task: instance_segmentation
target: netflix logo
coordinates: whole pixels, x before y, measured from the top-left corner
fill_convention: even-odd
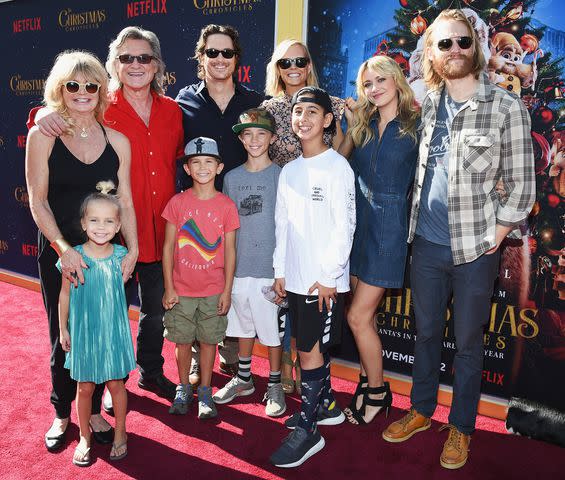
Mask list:
[[[33,256],[37,257],[38,253],[38,246],[34,244],[22,244],[22,254],[25,256]]]
[[[166,0],[146,0],[144,1],[139,1],[131,2],[127,4],[127,18],[129,18],[146,15],[167,14]]]
[[[13,21],[13,33],[20,33],[30,31],[37,31],[41,30],[41,17],[35,17],[31,18],[18,19]]]

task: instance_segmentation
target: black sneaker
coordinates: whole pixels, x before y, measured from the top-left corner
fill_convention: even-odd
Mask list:
[[[309,458],[324,448],[325,441],[316,428],[312,434],[308,434],[302,427],[296,427],[293,432],[286,437],[282,444],[273,454],[270,458],[271,463],[277,467],[286,468],[298,467],[302,464]]]
[[[345,420],[345,416],[335,401],[326,409],[320,406],[318,410],[316,423],[319,425],[337,425],[343,423]],[[295,429],[298,424],[300,416],[300,411],[298,411],[285,420],[284,425],[290,429]]]
[[[176,385],[168,379],[162,374],[161,374],[153,378],[145,378],[141,376],[139,377],[138,384],[139,388],[146,390],[151,391],[155,393],[159,396],[170,400],[174,400],[176,392]]]

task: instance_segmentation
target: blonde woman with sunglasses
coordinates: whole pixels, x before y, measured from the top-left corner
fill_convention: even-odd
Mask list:
[[[48,316],[51,345],[52,402],[57,416],[45,437],[46,448],[51,452],[63,447],[70,416],[71,403],[76,393],[76,383],[64,367],[65,357],[59,338],[58,302],[63,278],[55,266],[59,256],[63,277],[75,285],[84,283],[83,269],[89,268],[83,257],[71,247],[84,242],[79,213],[80,206],[85,197],[100,190],[103,184],[112,183],[117,193],[122,211],[123,236],[135,260],[137,256],[137,241],[135,221],[130,185],[130,144],[126,137],[102,124],[107,106],[108,76],[101,62],[92,54],[80,51],[68,51],[58,56],[45,84],[44,104],[64,119],[66,130],[58,137],[44,135],[37,126],[31,129],[28,136],[26,155],[26,176],[31,212],[38,227],[38,268],[44,301]],[[92,384],[91,391],[80,390],[81,408],[92,412],[89,423],[81,426],[81,440],[72,459],[75,464],[84,465],[89,459],[91,428],[98,442],[109,443],[113,442],[113,430],[100,414],[101,398],[104,386]],[[127,260],[122,266],[125,281],[131,273]]]

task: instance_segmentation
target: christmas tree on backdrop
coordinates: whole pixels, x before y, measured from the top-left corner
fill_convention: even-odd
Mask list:
[[[536,28],[533,21],[537,0],[434,0],[399,0],[399,6],[395,12],[396,26],[385,45],[380,45],[375,53],[385,53],[395,59],[410,77],[414,77],[416,72],[410,72],[409,58],[418,47],[418,42],[428,27],[442,10],[453,8],[468,9],[474,12],[485,24],[488,29],[488,48],[492,57],[488,64],[489,78],[500,86],[512,91],[512,82],[519,80],[509,75],[501,76],[495,70],[496,56],[506,54],[508,50],[520,56],[520,68],[531,73],[529,80],[519,81],[513,93],[519,94],[530,113],[532,121],[532,133],[536,166],[537,200],[529,220],[529,239],[531,258],[531,275],[530,298],[540,307],[561,309],[565,300],[565,284],[554,280],[556,273],[565,273],[565,267],[560,264],[561,252],[565,244],[565,88],[563,80],[563,58],[553,58],[551,52],[540,50],[539,45],[545,33],[545,27]],[[496,52],[498,39],[503,39],[511,47],[505,52]]]

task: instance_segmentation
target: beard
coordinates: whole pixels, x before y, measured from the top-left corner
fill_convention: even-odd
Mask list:
[[[433,67],[437,74],[443,78],[449,80],[460,79],[469,75],[473,70],[473,59],[465,55],[454,55],[434,60],[432,62]],[[451,60],[455,60],[455,59],[463,61],[456,64]]]

